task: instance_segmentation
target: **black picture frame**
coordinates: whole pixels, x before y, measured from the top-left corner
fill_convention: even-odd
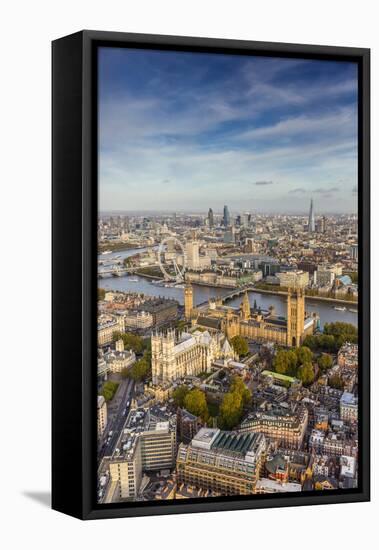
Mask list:
[[[52,42],[52,136],[53,226],[52,355],[52,505],[55,510],[83,519],[114,518],[118,517],[308,505],[369,501],[370,495],[370,49],[307,45],[94,31],[85,30]],[[107,45],[138,48],[224,53],[244,55],[269,55],[318,59],[350,60],[359,63],[359,136],[358,155],[359,177],[358,203],[359,221],[359,264],[360,296],[358,316],[359,322],[359,435],[359,488],[351,489],[279,495],[255,495],[251,497],[238,497],[100,505],[96,503],[96,361],[97,243],[97,109],[96,48]]]

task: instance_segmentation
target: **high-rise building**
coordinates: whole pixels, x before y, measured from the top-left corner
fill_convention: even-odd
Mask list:
[[[208,219],[209,227],[212,228],[214,227],[214,216],[212,208],[209,208],[208,215]]]
[[[199,269],[200,265],[199,254],[199,243],[196,241],[188,241],[185,246],[186,260],[186,264],[188,269]]]
[[[244,212],[241,218],[241,225],[246,228],[250,227],[249,226],[251,217],[249,213],[248,212]]]
[[[235,241],[236,231],[234,226],[232,226],[224,232],[224,242],[227,243],[235,243]]]
[[[227,205],[225,205],[223,211],[223,219],[224,227],[228,227],[230,224],[230,215],[229,210]]]
[[[313,199],[311,199],[310,206],[309,216],[308,225],[308,232],[310,233],[314,233],[315,231],[315,219],[314,214]]]
[[[316,225],[316,231],[319,233],[324,233],[326,232],[327,224],[326,218],[327,217],[323,216],[318,220],[318,222]]]

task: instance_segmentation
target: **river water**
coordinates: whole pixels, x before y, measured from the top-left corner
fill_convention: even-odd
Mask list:
[[[159,286],[152,283],[149,279],[133,276],[126,276],[124,277],[111,277],[97,280],[99,287],[109,290],[131,291],[143,293],[149,295],[162,296],[176,299],[180,304],[184,305],[184,289],[172,287],[168,288]],[[306,298],[306,310],[310,313],[315,312],[319,314],[321,327],[326,323],[338,321],[346,322],[357,326],[358,322],[358,318],[357,314],[348,310],[350,309],[357,310],[357,304],[351,304],[351,306],[346,306],[346,311],[339,311],[334,309],[335,304],[317,301]],[[275,307],[277,315],[287,316],[286,299],[284,296],[265,294],[255,292],[249,292],[249,299],[252,307],[256,299],[257,306],[267,310],[271,305]],[[208,300],[213,297],[220,296],[230,293],[231,289],[221,288],[217,288],[193,285],[194,295],[194,302],[196,305]],[[131,249],[106,255],[99,255],[99,259],[111,262],[111,258],[119,255],[123,259],[145,250],[143,249]],[[242,296],[227,302],[228,305],[237,307],[241,304]]]

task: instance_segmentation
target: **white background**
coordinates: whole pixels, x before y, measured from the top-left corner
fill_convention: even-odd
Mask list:
[[[378,401],[373,391],[373,501],[369,503],[178,516],[82,522],[50,510],[47,503],[50,483],[50,116],[50,41],[83,28],[122,31],[367,47],[372,48],[372,162],[373,212],[378,211],[376,182],[378,173],[378,125],[379,69],[378,20],[374,0],[319,0],[201,1],[161,0],[108,0],[14,1],[2,4],[0,84],[0,126],[2,139],[0,171],[1,191],[1,288],[1,423],[0,518],[4,548],[127,548],[230,548],[244,547],[292,549],[349,548],[373,547],[377,538],[378,513],[377,486],[378,455],[375,451]],[[378,233],[378,219],[373,218],[373,242]],[[373,387],[377,391],[375,370],[377,365],[373,360]],[[373,255],[373,274],[377,273],[377,254]],[[373,359],[377,352],[373,325]]]

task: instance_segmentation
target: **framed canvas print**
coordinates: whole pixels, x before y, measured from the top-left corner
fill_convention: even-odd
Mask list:
[[[82,519],[364,501],[369,500],[370,453],[369,378],[369,49],[84,31],[53,41],[53,508]]]

